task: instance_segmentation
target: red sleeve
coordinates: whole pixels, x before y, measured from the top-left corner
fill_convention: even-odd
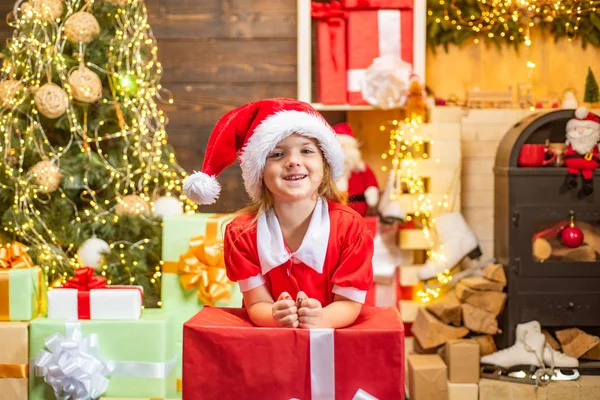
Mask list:
[[[225,264],[228,278],[234,282],[238,282],[242,292],[248,291],[265,283],[261,270],[255,241],[256,233],[256,226],[253,227],[249,218],[240,217],[236,217],[231,223],[227,225],[224,237],[224,244]]]
[[[340,254],[339,263],[332,276],[333,292],[349,299],[360,303],[364,303],[366,294],[373,282],[373,276],[372,259],[374,246],[372,233],[366,227],[363,220],[357,215],[350,218],[349,226],[343,227],[347,233],[342,240],[340,247]]]

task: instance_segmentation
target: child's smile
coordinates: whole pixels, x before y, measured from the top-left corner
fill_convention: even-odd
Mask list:
[[[271,193],[276,201],[295,201],[310,198],[316,193],[323,179],[323,157],[316,140],[295,134],[293,134],[280,142],[267,158],[263,177],[264,183]]]

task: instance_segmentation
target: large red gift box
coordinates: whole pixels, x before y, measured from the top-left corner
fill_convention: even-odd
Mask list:
[[[359,393],[366,393],[378,399],[404,399],[404,328],[396,308],[378,308],[365,306],[353,326],[341,329],[314,329],[260,328],[253,325],[244,309],[225,309],[205,307],[184,325],[183,354],[183,399],[244,399],[278,400],[286,399],[315,400],[330,399],[351,400]]]
[[[413,64],[414,56],[414,23],[413,0],[344,0],[343,7],[347,12],[347,77],[348,104],[368,104],[361,94],[361,83],[364,78],[366,70],[373,62],[375,58],[386,55],[396,55],[409,64]]]

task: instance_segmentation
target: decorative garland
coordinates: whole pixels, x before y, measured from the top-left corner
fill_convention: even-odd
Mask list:
[[[503,23],[498,22],[500,15],[490,22],[483,21],[482,14],[482,6],[479,1],[469,0],[427,0],[428,9],[427,24],[427,43],[434,50],[441,45],[447,52],[450,44],[459,46],[469,41],[489,43],[493,43],[499,48],[508,45],[518,49],[520,45],[526,44],[528,37],[528,18],[520,18],[515,21],[511,16],[505,16]],[[580,19],[576,21],[576,14],[559,13],[553,16],[549,14],[544,18],[534,17],[532,23],[551,33],[556,41],[562,38],[573,39],[580,39],[582,48],[586,48],[588,44],[596,47],[600,47],[600,3],[597,8],[592,6],[580,14]],[[471,15],[473,20],[482,22],[478,32],[461,24],[459,20],[471,19]],[[578,0],[562,0],[561,4],[566,10],[576,9],[582,2]],[[600,2],[585,2],[588,4]]]

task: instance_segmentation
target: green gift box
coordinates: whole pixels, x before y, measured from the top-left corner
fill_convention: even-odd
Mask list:
[[[177,391],[176,364],[181,363],[181,354],[170,335],[168,311],[159,309],[145,309],[140,320],[90,320],[68,321],[59,319],[38,318],[30,322],[30,360],[37,365],[36,370],[40,369],[43,357],[37,358],[44,351],[49,352],[45,341],[57,333],[63,336],[74,326],[81,330],[82,338],[96,333],[98,341],[97,357],[113,366],[113,371],[108,373],[108,389],[101,395],[109,397],[138,397],[161,398],[178,396]],[[30,400],[42,400],[54,398],[53,388],[44,380],[44,376],[37,376],[32,371],[29,381],[29,390]],[[69,353],[73,351],[71,342]],[[94,354],[90,349],[87,354]]]
[[[43,287],[43,277],[41,269],[37,266],[28,268],[0,268],[0,321],[28,321],[37,317],[41,311],[41,303],[45,294]]]
[[[196,288],[186,290],[182,287],[179,274],[173,271],[173,264],[179,261],[181,255],[185,254],[190,248],[190,239],[206,234],[208,220],[217,225],[216,239],[222,240],[226,225],[233,217],[229,214],[214,214],[207,213],[201,214],[173,216],[164,218],[163,223],[163,233],[162,258],[165,263],[163,270],[161,288],[161,295],[162,307],[174,315],[175,336],[179,342],[183,338],[183,323],[193,316],[202,308],[203,304],[198,298]],[[237,284],[231,284],[231,301],[218,301],[215,305],[219,307],[241,307],[241,301],[242,297]]]

